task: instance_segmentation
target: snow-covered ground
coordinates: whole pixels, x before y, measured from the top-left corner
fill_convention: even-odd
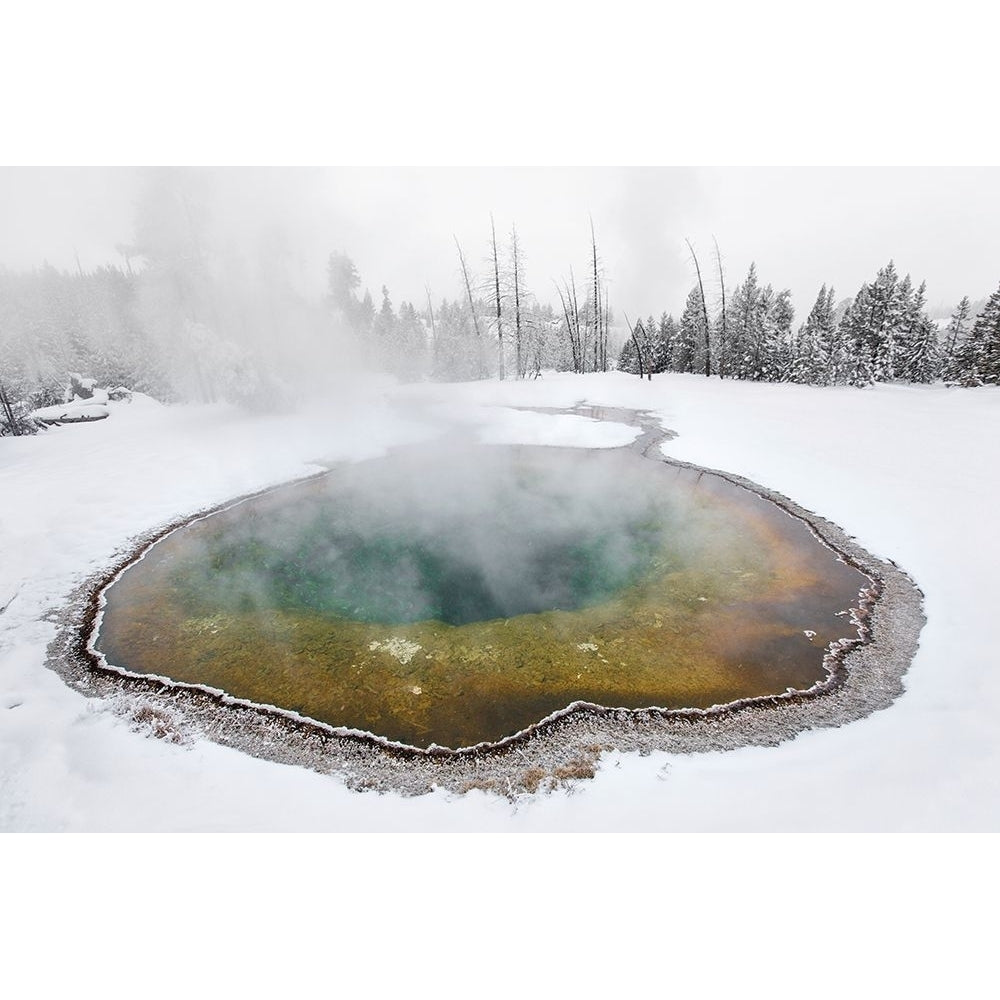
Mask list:
[[[691,376],[656,376],[652,382],[616,373],[590,376],[549,375],[530,383],[394,386],[382,380],[358,381],[294,415],[249,416],[229,407],[164,407],[142,397],[110,405],[110,419],[0,442],[0,748],[0,829],[13,830],[986,830],[1000,830],[1000,681],[993,628],[1000,599],[1000,527],[995,512],[1000,483],[1000,390],[886,386],[862,390],[723,382]],[[696,755],[605,755],[596,778],[564,791],[512,803],[476,792],[459,797],[441,792],[414,798],[351,792],[333,777],[261,761],[204,740],[180,746],[134,733],[107,705],[76,693],[42,664],[56,627],[44,617],[138,533],[241,494],[316,471],[327,460],[363,458],[394,445],[433,437],[459,422],[489,441],[613,446],[631,439],[635,431],[576,417],[522,412],[516,406],[564,407],[581,402],[650,409],[679,436],[664,446],[671,456],[750,477],[841,525],[875,555],[894,560],[911,574],[925,594],[928,621],[902,697],[891,708],[839,729],[808,732],[778,747]]]

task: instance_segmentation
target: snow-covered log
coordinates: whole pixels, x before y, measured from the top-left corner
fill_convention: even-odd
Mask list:
[[[32,411],[29,417],[44,424],[51,425],[97,421],[108,418],[109,412],[106,405],[87,401],[76,401],[76,402],[45,407]]]

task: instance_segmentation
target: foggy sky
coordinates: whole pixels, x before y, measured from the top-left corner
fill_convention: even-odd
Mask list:
[[[552,278],[587,274],[591,215],[616,314],[680,313],[695,276],[683,239],[689,236],[700,256],[710,298],[718,292],[712,239],[719,239],[729,288],[741,280],[753,259],[762,282],[792,289],[798,322],[804,319],[822,282],[835,285],[838,299],[852,294],[890,258],[917,281],[927,278],[929,308],[950,309],[964,294],[978,300],[995,290],[1000,279],[1000,168],[554,168],[207,168],[211,182],[211,214],[218,231],[233,242],[259,232],[280,232],[299,257],[307,285],[322,291],[326,256],[335,249],[351,255],[378,305],[382,283],[388,286],[394,305],[405,299],[423,306],[428,286],[435,300],[462,294],[453,237],[458,236],[470,266],[485,280],[491,210],[504,245],[516,222],[529,288],[543,301],[555,300]],[[77,253],[84,269],[121,258],[114,247],[131,239],[132,206],[144,181],[141,168],[0,168],[0,264],[27,268],[46,260],[58,267],[74,268]]]

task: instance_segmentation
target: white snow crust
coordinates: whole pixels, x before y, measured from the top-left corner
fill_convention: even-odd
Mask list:
[[[649,381],[614,373],[594,376],[549,375],[527,383],[397,386],[357,380],[291,415],[248,415],[228,406],[164,407],[138,394],[130,404],[108,403],[112,418],[0,443],[0,830],[1000,830],[1000,674],[993,627],[1000,600],[1000,521],[996,514],[1000,483],[1000,389],[882,386],[865,390],[743,383],[664,374]],[[486,441],[609,447],[633,440],[634,428],[557,414],[524,413],[515,407],[568,407],[579,402],[650,410],[679,436],[663,445],[670,456],[749,477],[839,524],[875,555],[896,561],[923,590],[928,621],[902,695],[891,708],[839,729],[808,732],[781,746],[692,755],[606,755],[594,780],[517,804],[476,792],[408,797],[351,792],[336,778],[256,759],[203,739],[177,744],[136,731],[105,700],[84,698],[43,665],[56,626],[45,617],[141,532],[248,492],[314,473],[328,462],[376,456],[389,447],[431,438],[458,424]]]
[[[74,400],[74,401],[36,409],[31,412],[30,416],[43,421],[59,421],[72,422],[104,419],[110,414],[106,402],[102,403],[89,400]]]

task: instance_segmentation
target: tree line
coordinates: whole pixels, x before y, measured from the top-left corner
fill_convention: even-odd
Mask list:
[[[965,296],[943,329],[926,314],[926,282],[915,287],[910,275],[900,276],[892,260],[870,282],[865,282],[854,297],[837,302],[834,289],[823,284],[805,321],[793,330],[794,312],[788,288],[777,292],[771,283],[763,286],[752,263],[744,281],[726,294],[719,256],[720,294],[711,318],[700,270],[697,284],[690,290],[679,322],[669,313],[632,323],[618,359],[618,370],[644,375],[665,372],[697,373],[757,381],[787,381],[815,385],[867,386],[877,382],[929,383],[939,380],[962,386],[1000,384],[1000,287],[976,310]]]
[[[338,321],[347,326],[373,365],[405,379],[467,380],[489,378],[531,378],[546,370],[585,372],[610,370],[609,341],[613,316],[608,299],[607,285],[592,223],[586,279],[578,281],[571,267],[567,278],[555,283],[560,309],[539,299],[527,282],[525,253],[514,224],[505,240],[499,240],[492,216],[482,271],[477,274],[456,237],[458,293],[435,302],[428,288],[424,304],[403,301],[395,310],[388,287],[383,286],[378,310],[350,257],[340,252],[329,255],[327,300]]]
[[[21,433],[33,430],[30,411],[64,401],[70,372],[81,373],[106,388],[121,386],[167,401],[234,402],[255,408],[276,408],[300,394],[321,389],[331,367],[359,362],[406,379],[528,378],[544,370],[607,371],[610,365],[608,345],[612,315],[593,224],[585,279],[578,282],[572,270],[559,288],[560,310],[537,297],[527,281],[527,258],[514,225],[502,240],[492,219],[478,274],[456,239],[456,292],[435,302],[428,288],[425,303],[395,303],[384,285],[378,304],[365,288],[351,258],[338,251],[328,257],[324,297],[306,295],[292,279],[289,249],[276,240],[238,248],[212,240],[206,208],[182,177],[161,174],[138,205],[132,242],[118,246],[124,261],[90,270],[59,270],[47,264],[27,271],[0,270],[0,429]]]
[[[617,368],[633,373],[688,372],[738,379],[860,386],[882,381],[945,382],[964,385],[1000,384],[1000,289],[976,307],[965,297],[943,329],[926,314],[926,284],[916,285],[890,262],[852,298],[837,301],[833,288],[823,285],[805,321],[796,328],[790,291],[762,283],[753,264],[739,286],[727,289],[717,245],[718,296],[710,309],[703,270],[689,243],[697,280],[677,321],[669,312],[617,328],[592,221],[584,266],[555,282],[553,302],[532,290],[528,259],[515,225],[499,236],[492,216],[477,267],[455,239],[455,284],[450,296],[396,304],[384,285],[377,304],[346,253],[329,254],[324,295],[308,294],[297,279],[293,249],[272,234],[238,245],[212,238],[206,206],[183,177],[159,174],[137,205],[132,241],[119,247],[122,262],[68,272],[46,265],[22,272],[0,268],[0,432],[31,432],[31,410],[63,401],[70,372],[93,378],[103,387],[123,386],[165,401],[230,401],[259,409],[281,407],[299,395],[325,388],[332,368],[360,362],[408,380],[525,379],[550,369],[582,373],[607,371],[622,339]]]

